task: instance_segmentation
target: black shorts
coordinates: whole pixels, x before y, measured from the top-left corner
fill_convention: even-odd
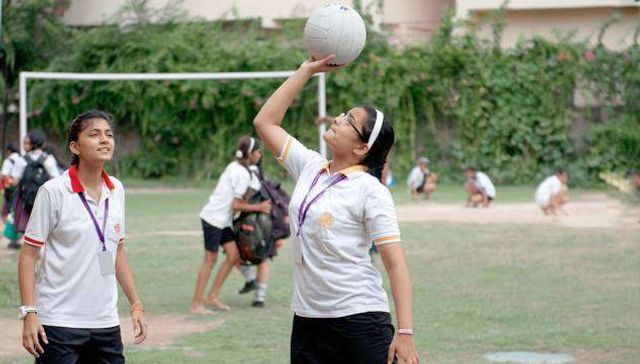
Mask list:
[[[389,348],[394,336],[394,329],[391,322],[391,314],[384,312],[368,312],[337,318],[305,318],[294,315],[290,350],[291,364],[322,364],[326,363],[339,364],[386,364]]]
[[[203,229],[204,237],[204,242],[205,250],[217,253],[220,246],[235,241],[236,239],[235,235],[231,228],[227,227],[223,229],[220,229],[210,224],[203,220],[201,220]]]
[[[125,359],[123,355],[123,346],[119,326],[109,328],[97,329],[83,329],[49,326],[43,326],[48,339],[49,344],[45,344],[41,339],[40,343],[45,352],[34,362],[41,364],[94,363],[118,364],[125,363]]]

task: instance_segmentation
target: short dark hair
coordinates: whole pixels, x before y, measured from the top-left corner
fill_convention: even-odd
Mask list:
[[[106,121],[113,130],[113,120],[112,116],[108,113],[97,109],[93,109],[82,113],[78,115],[71,121],[68,132],[68,144],[77,141],[81,132],[87,127],[87,122],[91,120],[98,119],[102,119]],[[72,153],[70,164],[73,165],[79,165],[79,157]]]
[[[377,138],[365,156],[363,163],[367,168],[368,172],[379,180],[382,178],[382,171],[386,162],[387,156],[395,141],[395,135],[393,127],[386,115],[384,117],[382,126]],[[367,118],[364,124],[362,136],[367,139],[367,140],[361,140],[366,143],[370,136],[374,128],[377,116],[377,112],[375,108],[366,105],[360,107],[364,108],[367,114]]]
[[[562,167],[559,167],[555,169],[555,174],[568,174],[567,170],[566,169]]]
[[[10,152],[13,153],[19,153],[20,151],[20,150],[15,143],[11,142],[6,145],[5,150]]]
[[[475,167],[471,166],[466,166],[464,170],[465,172],[469,171],[473,172],[477,172],[476,171]]]
[[[32,149],[39,149],[43,147],[46,141],[46,135],[40,130],[35,130],[33,131],[32,131],[27,134],[27,138],[29,139]]]

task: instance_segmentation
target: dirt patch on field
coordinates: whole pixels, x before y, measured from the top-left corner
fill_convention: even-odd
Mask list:
[[[604,194],[589,194],[567,204],[565,210],[567,215],[550,216],[544,215],[535,203],[496,203],[487,208],[470,208],[460,205],[425,202],[397,206],[398,219],[402,222],[441,222],[487,224],[547,224],[575,228],[610,228],[622,225],[639,226],[640,214],[637,210],[628,207]]]
[[[152,348],[167,347],[173,345],[175,341],[186,335],[206,332],[218,329],[222,324],[224,320],[220,319],[210,319],[196,318],[192,316],[175,314],[148,316],[149,334],[144,344],[135,347],[146,348],[154,347]],[[22,321],[10,318],[0,318],[0,326],[3,328],[0,332],[0,357],[10,357],[24,355],[29,355],[22,347],[21,341],[22,327]],[[133,332],[130,317],[126,316],[120,316],[122,335],[125,346],[133,346]]]

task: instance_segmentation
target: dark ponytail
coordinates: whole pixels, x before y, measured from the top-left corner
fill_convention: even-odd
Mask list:
[[[106,121],[113,130],[113,120],[111,115],[103,111],[99,110],[91,110],[83,113],[75,117],[72,121],[69,128],[68,133],[68,144],[78,141],[79,135],[82,131],[86,129],[88,121],[96,119],[102,119]],[[79,157],[75,154],[72,153],[71,158],[70,165],[79,165]]]
[[[379,135],[366,155],[362,163],[368,168],[368,172],[379,180],[382,178],[382,171],[386,162],[386,159],[395,140],[395,136],[393,128],[388,118],[385,115]],[[361,106],[367,112],[367,119],[364,124],[363,132],[363,136],[366,140],[362,141],[366,143],[374,128],[377,115],[376,109],[369,106]]]

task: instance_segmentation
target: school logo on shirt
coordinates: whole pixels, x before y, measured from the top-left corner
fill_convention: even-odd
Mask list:
[[[333,219],[332,213],[326,212],[319,216],[317,221],[320,226],[326,229],[330,229],[332,225]]]

